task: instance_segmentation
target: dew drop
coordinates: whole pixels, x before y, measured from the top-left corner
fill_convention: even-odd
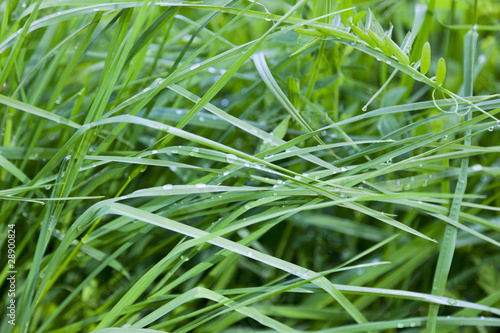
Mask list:
[[[483,168],[483,166],[478,164],[474,165],[472,167],[473,172],[474,171],[481,171]]]
[[[348,170],[347,167],[343,166],[343,168],[342,166],[340,170],[342,171],[340,172],[344,172]]]
[[[200,68],[200,64],[195,64],[191,66],[190,69],[190,70],[194,70],[198,68],[199,66]]]
[[[362,111],[366,112],[367,110],[367,106],[366,105],[362,107]]]
[[[327,132],[324,130],[325,131],[321,131],[321,135],[324,136],[326,136]]]
[[[156,154],[159,152],[157,150],[153,150],[151,154],[155,155]]]
[[[226,157],[227,163],[231,164],[236,162],[238,158],[238,157],[233,154],[226,154]]]
[[[210,67],[206,70],[208,70],[208,72],[214,74],[212,73],[216,73],[216,69],[214,67]]]
[[[302,177],[298,175],[294,177],[296,180],[300,180]]]
[[[200,184],[196,184],[195,187],[198,188],[206,188],[207,186],[207,185],[203,183],[198,183]]]
[[[170,184],[166,184],[168,185],[165,185],[161,188],[164,190],[170,190],[174,188],[174,186]]]
[[[403,328],[404,326],[404,324],[402,323],[398,323],[397,326],[399,328]]]
[[[229,100],[227,99],[222,99],[221,101],[221,105],[224,106],[224,107],[229,105]]]
[[[493,125],[492,127],[490,127],[489,126],[488,131],[492,132],[494,129]]]
[[[183,114],[183,110],[178,109],[177,111],[176,109],[176,114],[179,114],[177,115]]]
[[[191,156],[196,156],[199,152],[199,148],[195,148],[197,147],[193,148],[189,154]]]

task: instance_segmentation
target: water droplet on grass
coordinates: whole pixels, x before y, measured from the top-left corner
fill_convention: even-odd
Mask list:
[[[342,166],[340,170],[342,171],[340,172],[344,172],[348,170],[348,168],[344,166]]]
[[[168,185],[165,185],[161,188],[164,190],[170,190],[174,188],[174,186],[170,184],[166,184]]]
[[[226,154],[226,159],[227,163],[231,164],[236,162],[238,158],[238,157],[233,154]]]
[[[207,185],[203,183],[198,183],[200,184],[196,184],[195,187],[198,188],[206,188],[207,186]]]
[[[473,166],[472,165],[472,170],[475,171],[480,171],[484,168],[482,167],[484,166],[477,164]]]
[[[197,155],[199,152],[199,148],[195,148],[197,147],[193,148],[189,154],[191,156],[197,156]]]

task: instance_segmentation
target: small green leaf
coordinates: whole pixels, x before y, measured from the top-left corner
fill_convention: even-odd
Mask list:
[[[386,35],[385,37],[384,35],[384,39],[386,43],[389,47],[400,63],[402,63],[406,65],[409,65],[409,59],[407,55],[403,52],[395,42]]]
[[[440,85],[444,82],[446,74],[446,63],[444,58],[440,58],[437,66],[436,77],[436,82],[439,86]]]
[[[354,24],[358,24],[359,21],[367,15],[367,11],[360,11],[362,12],[358,12],[353,18],[353,22]]]
[[[294,30],[299,34],[311,36],[320,37],[325,37],[325,34],[313,29],[308,29],[298,28]]]
[[[327,35],[333,36],[338,38],[357,42],[358,38],[355,36],[351,34],[344,31],[331,28],[321,27],[315,27],[315,29]]]
[[[375,17],[373,13],[369,8],[368,10],[368,14],[366,24],[366,30],[370,30],[376,34],[380,37],[384,36],[384,31],[381,25]]]
[[[381,51],[388,56],[392,56],[392,53],[388,45],[374,32],[370,30],[367,30],[368,35]]]
[[[348,22],[351,28],[357,36],[373,48],[377,47],[376,46],[376,45],[368,35],[361,29],[352,22],[350,21]]]
[[[431,55],[431,47],[429,43],[430,42],[426,42],[423,47],[422,52],[420,68],[421,73],[425,75],[428,71],[430,67]]]

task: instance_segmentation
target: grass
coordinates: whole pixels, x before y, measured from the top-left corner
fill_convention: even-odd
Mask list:
[[[5,0],[0,5],[0,101],[1,117],[0,178],[0,245],[2,249],[1,291],[4,310],[15,299],[15,321],[4,314],[0,322],[0,332],[396,332],[495,332],[500,326],[500,180],[499,12],[495,1],[317,1],[186,1],[120,2],[59,0],[21,2]],[[15,295],[10,294],[8,277],[15,275]],[[15,251],[4,251],[12,242],[15,229]]]

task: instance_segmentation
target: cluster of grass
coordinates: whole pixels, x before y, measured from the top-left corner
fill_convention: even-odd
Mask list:
[[[0,332],[325,332],[423,331],[432,332],[494,332],[500,325],[500,181],[500,138],[499,7],[497,1],[337,1],[329,0],[209,1],[3,0],[0,6],[1,121],[0,176],[0,225],[2,314]],[[13,326],[3,311],[9,303],[8,229],[16,229],[16,320]]]

